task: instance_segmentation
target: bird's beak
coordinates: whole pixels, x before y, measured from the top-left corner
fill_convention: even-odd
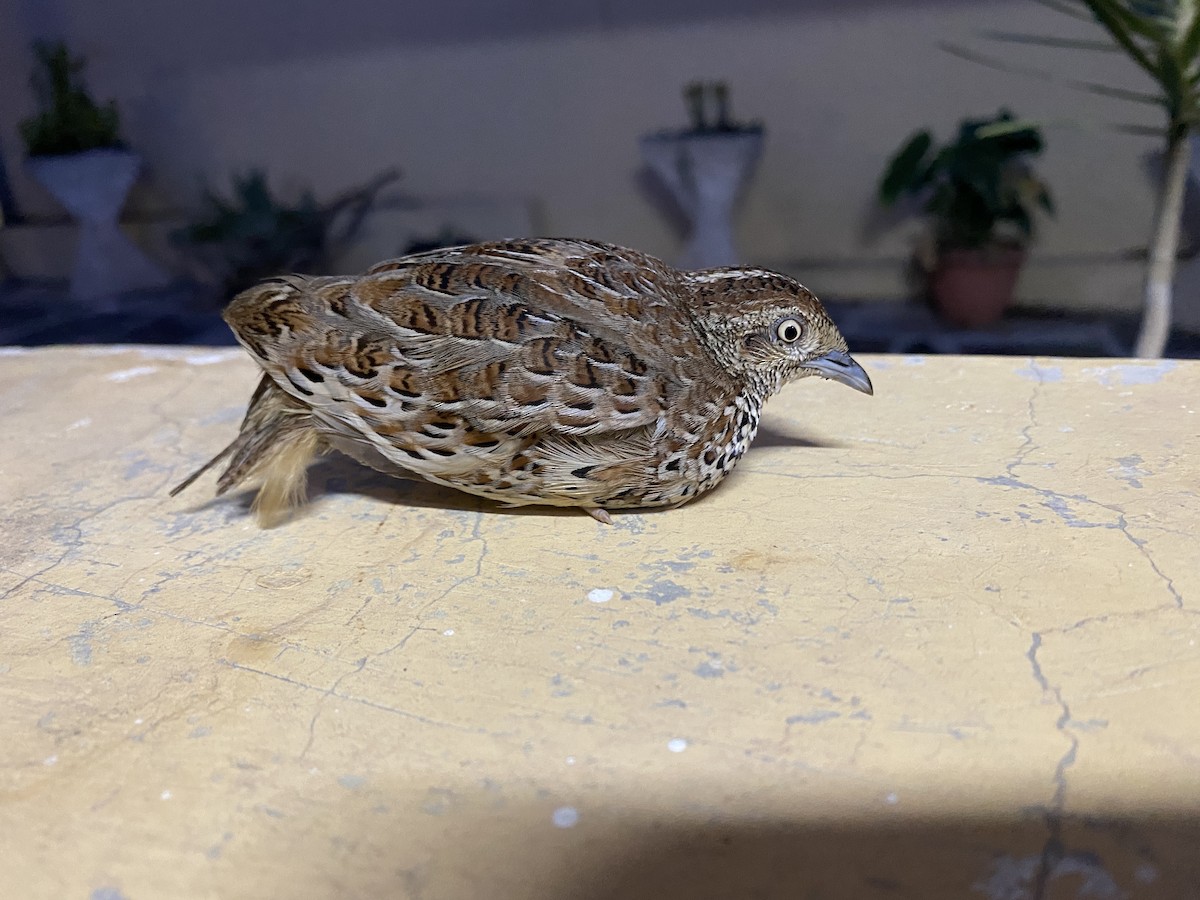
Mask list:
[[[822,377],[837,381],[869,395],[873,395],[873,388],[870,378],[862,367],[845,351],[835,350],[807,362],[806,367]]]

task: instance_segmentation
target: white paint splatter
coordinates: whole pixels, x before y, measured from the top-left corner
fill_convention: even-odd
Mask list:
[[[51,755],[46,757],[43,761],[43,765],[48,766],[52,766],[56,764],[58,760],[57,755]]]
[[[667,747],[670,752],[677,753],[682,753],[687,749],[689,745],[687,740],[682,738],[674,738],[667,742]]]
[[[108,375],[107,380],[113,382],[124,382],[138,377],[155,373],[158,367],[152,366],[140,366],[114,372]]]
[[[1094,378],[1104,386],[1117,386],[1146,385],[1160,382],[1164,376],[1176,368],[1176,362],[1172,360],[1163,360],[1151,363],[1116,364],[1108,366],[1085,368],[1082,373]]]
[[[88,348],[85,352],[90,357],[135,354],[143,359],[152,360],[180,361],[194,365],[209,365],[232,360],[243,356],[245,352],[238,348],[199,351],[192,347],[149,346],[130,344],[118,344]]]
[[[1059,382],[1063,381],[1063,370],[1061,366],[1047,365],[1042,365],[1031,359],[1024,367],[1014,370],[1017,375],[1027,380],[1035,381],[1040,384]]]
[[[565,829],[573,827],[579,822],[579,813],[574,807],[568,806],[565,806],[555,809],[552,815],[552,822],[556,827]]]
[[[566,756],[565,761],[566,765],[571,766],[576,763],[576,758],[573,756]]]
[[[890,792],[885,796],[884,800],[886,804],[891,805],[897,805],[899,801],[898,795],[894,792]]]
[[[67,429],[69,431],[90,426],[93,421],[90,417],[84,417],[71,424]]]
[[[202,366],[223,363],[239,357],[243,354],[241,350],[233,351],[216,351],[185,356],[184,361],[191,365]]]
[[[171,790],[165,790],[160,794],[161,799],[165,801],[171,799],[172,795]]]
[[[445,636],[452,636],[456,633],[454,629],[446,629],[441,633]]]
[[[614,597],[614,591],[610,589],[597,588],[590,591],[587,596],[588,600],[594,603],[607,603]]]

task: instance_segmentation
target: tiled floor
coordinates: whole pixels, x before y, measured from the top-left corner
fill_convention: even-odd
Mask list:
[[[72,301],[63,283],[8,282],[0,286],[0,345],[30,346],[77,343],[219,345],[236,343],[219,314],[221,300],[210,288],[184,283],[163,291],[132,294],[117,298],[101,308]],[[1012,315],[996,328],[976,331],[949,330],[922,305],[833,301],[826,304],[855,352],[940,352],[1082,356],[1128,355],[1137,329],[1136,317],[1116,314],[1085,317],[1068,317],[1034,313]],[[1167,356],[1200,359],[1200,334],[1175,331]]]

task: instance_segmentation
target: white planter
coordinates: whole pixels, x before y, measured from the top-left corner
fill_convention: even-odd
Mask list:
[[[734,244],[733,221],[736,202],[754,170],[761,154],[764,133],[758,129],[724,133],[665,133],[646,136],[641,139],[641,151],[644,160],[670,191],[691,224],[688,241],[678,262],[681,268],[697,269],[737,265],[740,260]]]
[[[30,158],[26,163],[29,171],[72,215],[79,223],[79,239],[71,279],[71,295],[77,299],[91,302],[130,291],[164,287],[172,278],[129,240],[117,225],[120,212],[140,170],[140,158],[128,151],[106,149],[71,155]]]

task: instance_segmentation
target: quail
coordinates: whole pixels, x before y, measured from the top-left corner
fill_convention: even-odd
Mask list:
[[[255,503],[261,522],[271,523],[303,499],[306,467],[317,454],[333,448],[385,473],[432,482],[513,506],[540,504],[580,508],[610,524],[609,510],[681,505],[713,488],[732,470],[755,437],[765,401],[793,380],[818,375],[871,395],[872,383],[815,295],[790,277],[753,267],[682,271],[635,250],[585,240],[531,239],[441,249],[380,263],[358,277],[277,277],[237,295],[223,315],[264,372],[234,441],[172,492],[178,493],[212,465],[228,460],[216,486],[219,495],[253,478],[262,482]]]

